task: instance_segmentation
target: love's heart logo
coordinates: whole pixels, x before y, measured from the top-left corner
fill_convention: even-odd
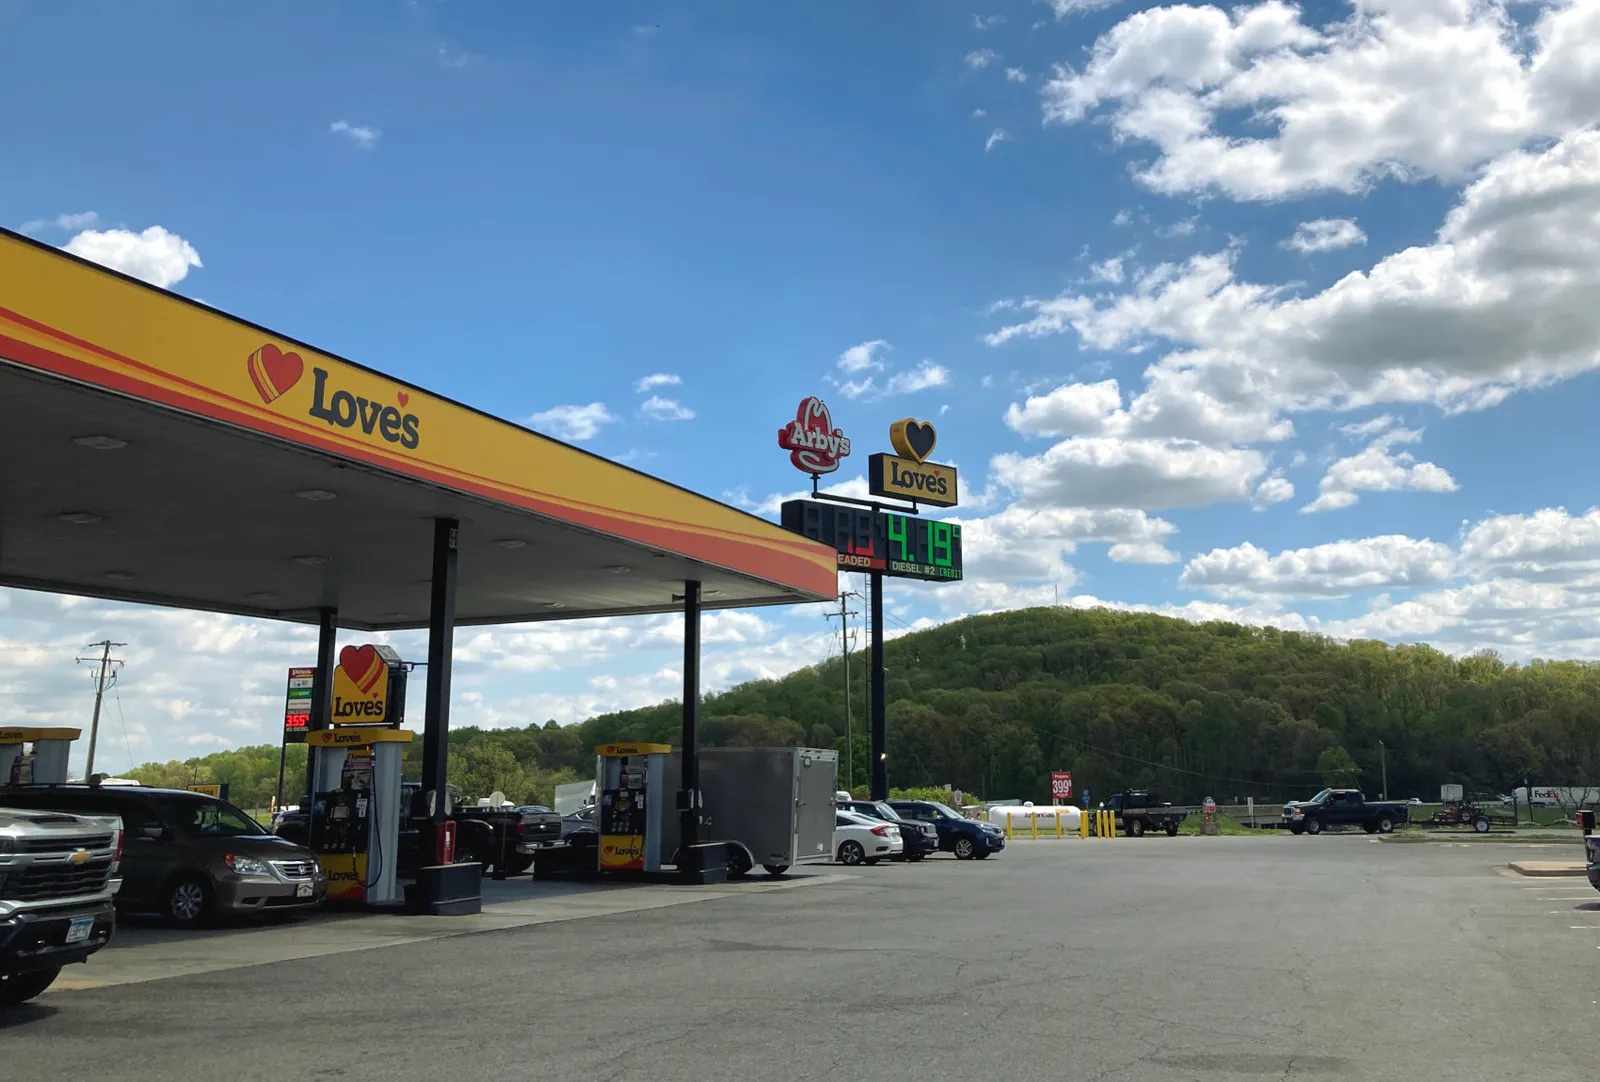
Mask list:
[[[364,645],[359,647],[347,646],[340,652],[339,666],[363,694],[370,694],[387,667],[372,645]]]
[[[909,417],[892,423],[890,431],[890,440],[897,453],[920,463],[925,461],[935,448],[938,439],[933,423],[919,422]]]
[[[409,403],[409,393],[401,391],[396,394],[397,401],[401,407],[406,407]]]
[[[283,351],[275,344],[267,343],[250,355],[247,362],[247,369],[252,382],[265,404],[269,404],[292,388],[302,377],[304,370],[303,359],[296,353]]]

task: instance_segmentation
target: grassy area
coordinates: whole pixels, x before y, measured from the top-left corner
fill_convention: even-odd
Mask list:
[[[1214,816],[1222,836],[1242,836],[1269,835],[1276,831],[1252,829],[1229,815],[1219,812]],[[1201,834],[1203,815],[1192,812],[1179,826],[1179,835],[1197,836]]]

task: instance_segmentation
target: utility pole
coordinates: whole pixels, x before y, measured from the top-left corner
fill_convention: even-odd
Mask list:
[[[96,680],[96,689],[84,777],[86,781],[93,775],[99,723],[104,692],[116,682],[114,666],[119,667],[125,663],[110,656],[111,649],[128,644],[106,640],[89,644],[88,648],[100,647],[103,653],[98,657],[76,657],[78,663],[88,662],[99,664]],[[108,673],[111,678],[108,684]]]
[[[853,790],[853,729],[851,715],[848,616],[860,615],[858,610],[847,610],[847,598],[861,596],[853,591],[843,591],[839,597],[840,608],[838,614],[828,613],[825,618],[831,620],[836,614],[841,621],[841,634],[844,675],[843,679],[844,707],[846,730],[846,790]]]
[[[1388,801],[1387,782],[1386,755],[1386,744],[1380,739],[1380,756],[1382,775],[1382,794],[1380,800]]]

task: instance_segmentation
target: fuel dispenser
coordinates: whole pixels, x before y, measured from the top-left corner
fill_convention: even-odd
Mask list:
[[[396,878],[402,805],[401,765],[403,749],[413,738],[413,732],[380,726],[343,726],[306,733],[307,745],[317,748],[316,781],[311,811],[316,827],[311,833],[318,858],[328,877],[328,897],[333,900],[381,905],[401,900]]]
[[[662,828],[668,802],[663,770],[671,748],[667,744],[604,744],[597,748],[599,778],[597,808],[599,843],[599,871],[662,871]]]
[[[81,735],[81,729],[17,726],[0,726],[0,784],[61,784],[67,781],[68,756],[72,742]]]

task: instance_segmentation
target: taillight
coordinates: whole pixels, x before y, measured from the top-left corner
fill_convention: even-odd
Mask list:
[[[515,825],[515,834],[520,837],[525,835],[525,823],[519,820]]]
[[[885,825],[871,828],[871,832],[878,837],[888,837],[889,826]]]

